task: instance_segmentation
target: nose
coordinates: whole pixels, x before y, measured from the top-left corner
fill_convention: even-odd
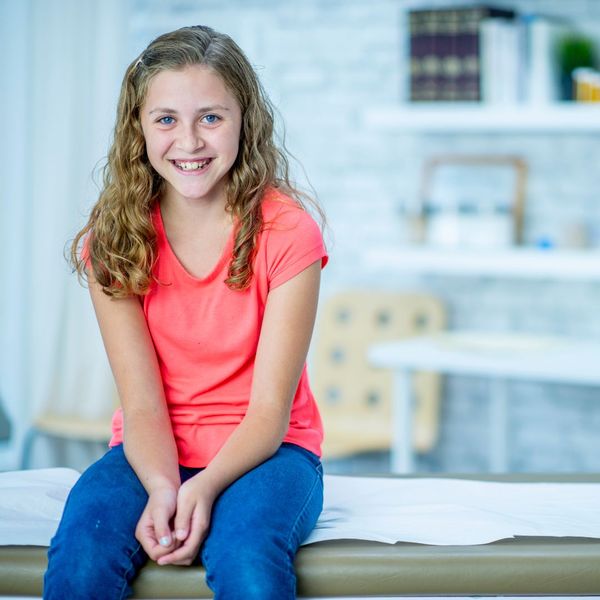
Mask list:
[[[204,141],[200,131],[193,123],[188,125],[183,125],[181,129],[177,144],[180,149],[188,154],[192,154],[204,147]]]

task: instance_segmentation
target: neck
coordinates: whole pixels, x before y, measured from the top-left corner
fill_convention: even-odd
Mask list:
[[[189,199],[184,197],[179,196],[175,197],[167,192],[163,196],[160,201],[161,210],[163,217],[173,223],[186,224],[196,228],[202,225],[216,225],[231,223],[231,213],[226,210],[226,200],[225,193],[220,194],[215,198],[208,200]]]

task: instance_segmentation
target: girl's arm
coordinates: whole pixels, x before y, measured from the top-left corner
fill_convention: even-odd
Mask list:
[[[255,362],[251,394],[247,414],[206,468],[180,487],[175,523],[176,537],[185,541],[181,547],[158,561],[159,564],[190,564],[195,557],[209,524],[211,507],[216,497],[232,482],[273,455],[279,447],[289,427],[291,406],[305,362],[315,320],[320,281],[321,258],[296,276],[271,291],[268,295]]]
[[[136,297],[115,299],[105,295],[91,273],[88,273],[90,293],[108,357],[116,382],[123,411],[123,435],[125,456],[149,495],[149,500],[136,531],[136,535],[146,551],[154,560],[175,548],[177,543],[164,543],[173,541],[169,521],[175,513],[177,493],[180,485],[177,451],[168,413],[156,355],[140,302]]]

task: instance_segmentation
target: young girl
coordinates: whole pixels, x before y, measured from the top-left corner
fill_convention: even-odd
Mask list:
[[[294,555],[312,529],[322,509],[321,421],[307,378],[305,361],[315,317],[321,268],[328,262],[320,230],[304,208],[289,180],[286,156],[274,145],[272,109],[248,60],[230,38],[201,25],[181,29],[158,37],[127,69],[122,86],[113,143],[105,171],[104,188],[88,222],[73,242],[72,258],[78,273],[87,275],[91,296],[122,404],[113,417],[113,435],[108,453],[83,473],[68,498],[60,526],[51,544],[43,598],[111,600],[129,597],[133,579],[148,557],[160,565],[188,565],[201,561],[216,599],[295,599]]]

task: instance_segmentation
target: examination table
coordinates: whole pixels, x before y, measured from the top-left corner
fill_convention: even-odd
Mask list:
[[[299,597],[432,596],[528,595],[549,596],[600,595],[600,539],[586,538],[522,537],[473,546],[438,546],[410,543],[387,544],[362,540],[335,540],[318,542],[301,547],[296,558]],[[0,596],[40,596],[46,561],[46,548],[27,546],[0,546]],[[173,567],[159,567],[153,563],[145,566],[134,584],[135,598],[211,598],[212,594],[205,585],[203,568]],[[537,475],[525,474],[490,475],[436,475],[436,477],[509,482],[545,482],[600,483],[600,474]]]

